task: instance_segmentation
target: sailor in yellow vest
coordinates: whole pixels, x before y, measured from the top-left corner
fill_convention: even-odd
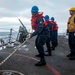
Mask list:
[[[69,17],[67,25],[67,30],[68,38],[68,42],[71,53],[66,56],[69,57],[70,60],[75,60],[75,7],[72,7],[72,9],[71,7],[69,11],[71,16]]]

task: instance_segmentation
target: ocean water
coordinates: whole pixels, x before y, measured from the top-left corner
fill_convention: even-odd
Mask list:
[[[2,46],[1,42],[0,42],[0,50],[4,50],[5,48],[9,46],[10,48],[14,46],[14,44],[12,43],[12,44],[9,44],[8,41],[9,41],[9,35],[10,35],[10,32],[0,32],[0,39],[3,39],[4,43],[7,44],[6,46]],[[11,37],[13,38],[11,40],[12,42],[15,42],[18,34],[18,32],[12,32],[12,36]],[[21,48],[18,49],[21,50],[21,48],[24,48],[24,49],[22,49],[22,50],[28,51],[30,49],[27,47],[27,45],[24,45]],[[15,50],[18,46],[14,47]],[[8,43],[8,44],[7,43]]]
[[[10,32],[0,32],[0,39],[3,39],[6,44],[9,40],[10,34]],[[18,33],[19,32],[12,32],[11,38],[12,36],[11,40],[14,41],[16,40]],[[65,36],[65,33],[58,33],[58,35]]]
[[[6,43],[9,41],[10,33],[11,32],[0,32],[0,39],[1,39]],[[11,39],[13,41],[15,41],[17,37],[18,32],[12,32]]]
[[[2,48],[1,44],[2,46],[1,42],[1,38],[4,42],[4,44],[7,44],[9,42],[10,38],[9,39],[10,33],[11,32],[0,32],[0,50],[2,50],[6,48],[6,46],[3,46]],[[11,38],[11,42],[15,42],[18,34],[18,32],[12,32]],[[62,36],[66,36],[65,35],[65,33],[58,33],[58,35]],[[26,47],[25,46],[25,50],[28,51],[30,49]],[[66,38],[67,37],[65,37],[65,38]]]

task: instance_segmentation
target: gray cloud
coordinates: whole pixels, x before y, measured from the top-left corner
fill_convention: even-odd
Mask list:
[[[44,15],[48,14],[51,18],[52,16],[56,18],[55,19],[57,22],[59,26],[59,29],[65,28],[66,30],[66,26],[67,20],[70,15],[69,16],[69,11],[68,11],[71,7],[75,6],[75,0],[70,1],[64,0],[0,0],[0,20],[1,20],[4,16],[5,17],[8,19],[9,16],[10,19],[9,19],[11,22],[10,25],[15,28],[16,28],[19,26],[16,27],[17,23],[18,22],[14,22],[10,20],[12,19],[12,17],[16,18],[20,17],[25,18],[25,19],[30,21],[31,15],[31,8],[33,5],[37,5],[39,8],[39,10],[44,12]],[[0,21],[0,26],[1,28],[3,26],[4,27],[8,25],[9,26],[8,22],[3,22],[3,19],[2,22]],[[23,21],[26,26],[27,24],[27,27],[30,27],[30,22],[26,22],[25,20],[25,22]],[[13,25],[15,26],[12,26]]]

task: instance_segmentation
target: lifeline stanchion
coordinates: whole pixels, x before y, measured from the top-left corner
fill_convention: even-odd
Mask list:
[[[0,65],[1,65],[7,61],[15,52],[27,42],[30,38],[29,37],[20,45],[8,56],[1,62],[0,61]]]

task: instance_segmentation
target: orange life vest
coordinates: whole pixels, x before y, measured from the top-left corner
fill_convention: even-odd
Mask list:
[[[44,21],[44,26],[49,26],[47,25],[51,22],[49,21]]]
[[[52,21],[50,21],[50,24],[52,24],[52,30],[58,30],[58,26],[56,22]]]
[[[32,15],[31,21],[32,29],[35,30],[36,30],[38,26],[37,23],[36,23],[38,18],[40,17],[44,18],[43,13],[44,12],[39,12],[37,15],[33,16]]]

